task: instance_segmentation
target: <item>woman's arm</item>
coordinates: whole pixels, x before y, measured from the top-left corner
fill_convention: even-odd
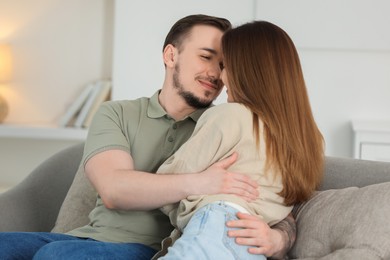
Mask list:
[[[285,259],[288,252],[294,244],[296,237],[296,223],[291,213],[283,220],[276,224],[272,228],[266,223],[257,217],[242,213],[237,214],[239,220],[231,221],[227,222],[227,226],[230,227],[241,228],[237,230],[229,230],[228,236],[236,238],[236,243],[238,244],[250,246],[249,252],[253,254],[262,254],[273,259]]]

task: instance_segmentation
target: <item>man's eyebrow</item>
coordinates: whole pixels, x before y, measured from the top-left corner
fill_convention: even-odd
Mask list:
[[[217,55],[217,51],[215,49],[207,48],[200,48],[200,50],[208,51],[209,52],[215,55]]]

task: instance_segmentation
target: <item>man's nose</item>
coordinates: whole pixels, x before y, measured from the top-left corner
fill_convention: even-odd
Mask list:
[[[213,78],[217,80],[219,80],[221,76],[221,69],[219,65],[220,64],[216,64],[216,65],[211,66],[208,71],[208,76]]]

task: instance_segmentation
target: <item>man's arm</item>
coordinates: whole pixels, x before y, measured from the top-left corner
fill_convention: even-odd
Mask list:
[[[272,225],[272,229],[279,232],[282,236],[281,242],[280,244],[281,246],[279,250],[275,252],[272,256],[271,254],[271,259],[283,259],[287,258],[288,260],[287,255],[288,251],[292,248],[295,242],[296,238],[296,222],[292,214],[290,213],[286,218],[273,226]]]
[[[231,237],[235,237],[238,244],[250,246],[249,252],[253,254],[262,254],[273,259],[285,259],[287,252],[293,247],[296,237],[296,223],[291,213],[283,220],[270,228],[267,223],[254,216],[242,213],[237,214],[239,220],[231,221],[227,222],[227,226],[231,227],[240,228],[236,230],[230,230],[228,234]]]
[[[247,176],[241,174],[228,172],[226,169],[237,160],[237,155],[232,156],[214,164],[202,173],[168,175],[158,175],[134,170],[134,164],[131,155],[124,151],[120,150],[109,150],[97,154],[88,160],[85,166],[85,171],[88,178],[97,191],[106,207],[111,209],[138,210],[147,210],[159,208],[165,205],[177,202],[191,195],[228,193],[237,195],[249,200],[258,196],[257,184]]]

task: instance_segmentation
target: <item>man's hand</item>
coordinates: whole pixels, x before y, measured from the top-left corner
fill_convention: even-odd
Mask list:
[[[295,239],[295,232],[290,239],[288,230],[290,229],[295,230],[295,222],[291,215],[293,222],[292,227],[288,227],[287,231],[276,228],[270,228],[269,225],[257,217],[243,213],[238,213],[237,216],[239,220],[230,221],[226,223],[228,227],[235,228],[239,228],[236,230],[230,230],[227,236],[236,238],[236,243],[242,245],[250,246],[249,251],[252,254],[260,254],[277,259],[283,259],[284,256],[291,247]],[[289,222],[290,215],[282,222]]]
[[[195,193],[200,194],[233,194],[241,197],[247,201],[251,201],[259,197],[258,184],[248,176],[243,174],[229,172],[227,169],[236,162],[238,155],[239,154],[235,153],[230,156],[214,164],[204,171],[200,173],[200,181],[199,190]]]

